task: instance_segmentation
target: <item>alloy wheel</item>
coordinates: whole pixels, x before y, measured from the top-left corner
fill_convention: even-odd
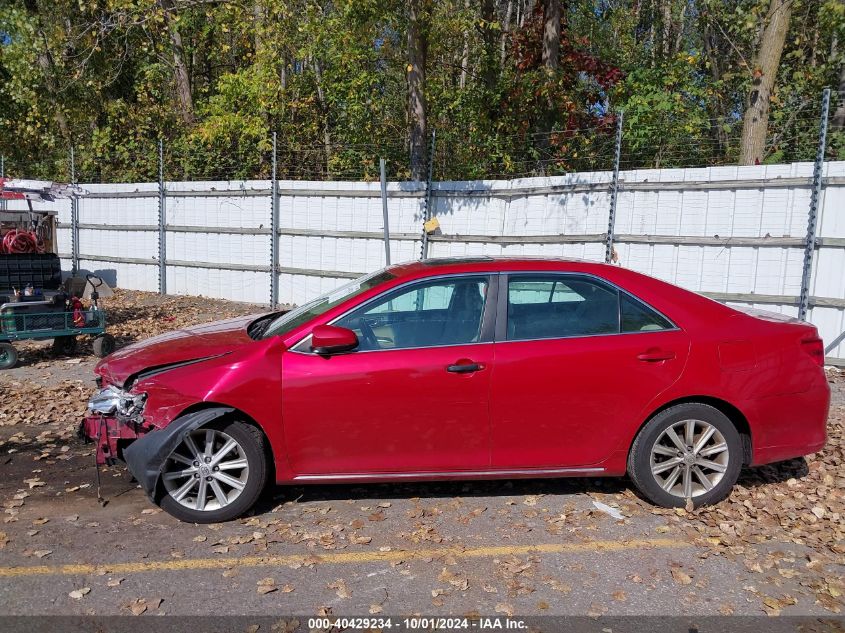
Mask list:
[[[719,484],[728,468],[730,453],[725,437],[715,426],[700,420],[689,419],[677,422],[665,429],[658,437],[651,449],[650,462],[651,472],[658,485],[666,492],[679,498],[693,498],[706,493]]]
[[[187,434],[182,442],[166,461],[162,474],[162,478],[166,492],[183,507],[198,511],[212,511],[221,509],[233,503],[245,488],[249,475],[249,466],[245,451],[237,441],[225,432],[213,429],[201,428]]]

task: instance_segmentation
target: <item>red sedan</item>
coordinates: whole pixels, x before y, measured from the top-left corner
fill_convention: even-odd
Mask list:
[[[823,370],[823,345],[813,325],[779,315],[732,308],[658,280],[619,267],[571,260],[479,258],[415,262],[390,267],[355,281],[290,312],[230,320],[168,333],[121,349],[96,367],[101,390],[91,399],[81,434],[96,441],[99,461],[123,459],[153,501],[178,518],[194,522],[216,522],[239,516],[252,506],[269,480],[286,483],[628,475],[643,495],[663,507],[716,503],[728,495],[743,465],[758,465],[812,453],[824,446],[830,391]]]

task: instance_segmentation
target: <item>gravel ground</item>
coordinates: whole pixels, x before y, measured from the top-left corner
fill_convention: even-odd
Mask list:
[[[733,495],[717,507],[690,512],[656,509],[636,496],[625,479],[590,479],[270,488],[253,515],[227,524],[198,526],[180,523],[153,507],[121,466],[102,469],[102,504],[97,501],[92,449],[75,439],[75,429],[93,385],[90,346],[74,358],[55,358],[44,344],[21,345],[21,366],[0,373],[0,496],[4,509],[0,535],[0,614],[112,614],[365,615],[369,614],[668,615],[839,615],[845,590],[845,472],[844,467],[845,375],[829,371],[833,395],[827,448],[810,458],[744,471]],[[119,292],[104,303],[119,345],[181,326],[261,311],[261,307],[195,298],[166,298],[144,293]],[[619,510],[624,518],[618,521],[596,506],[596,502]]]

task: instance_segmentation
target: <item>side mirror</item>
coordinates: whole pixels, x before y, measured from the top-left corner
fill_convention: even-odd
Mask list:
[[[359,343],[357,336],[352,330],[345,328],[328,325],[320,325],[315,327],[312,331],[311,350],[319,354],[331,354],[349,351],[357,347]]]

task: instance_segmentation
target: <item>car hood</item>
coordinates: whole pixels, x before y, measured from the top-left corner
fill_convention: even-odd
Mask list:
[[[203,360],[229,353],[253,341],[247,333],[247,325],[262,315],[252,315],[176,330],[137,342],[116,351],[98,363],[95,371],[106,383],[121,386],[143,373],[166,370],[169,366],[178,366],[191,362]]]

